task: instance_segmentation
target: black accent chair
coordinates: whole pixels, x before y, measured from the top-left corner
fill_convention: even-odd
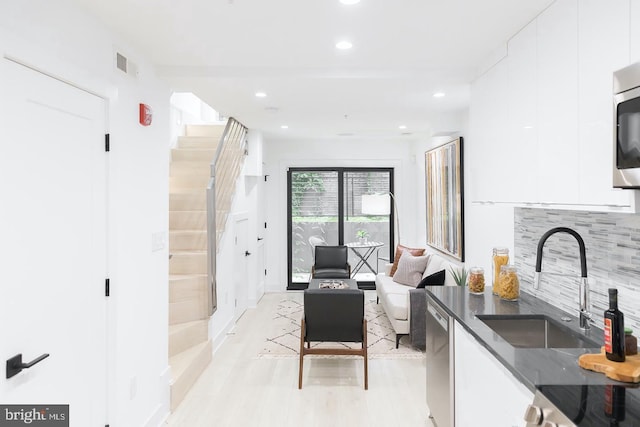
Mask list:
[[[306,289],[304,293],[304,314],[301,322],[299,376],[299,389],[302,389],[303,362],[304,356],[308,354],[337,355],[353,355],[364,356],[364,390],[368,389],[367,325],[364,313],[364,291],[356,289]],[[348,348],[344,346],[328,348],[311,348],[311,342],[349,342],[362,343],[361,348]]]
[[[311,278],[329,278],[333,279],[344,278],[350,278],[351,271],[351,267],[348,263],[348,248],[345,246],[315,246],[315,258],[311,273]]]

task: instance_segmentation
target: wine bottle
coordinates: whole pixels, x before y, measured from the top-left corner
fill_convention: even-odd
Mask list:
[[[609,309],[604,312],[604,332],[605,354],[607,359],[617,362],[625,362],[624,319],[623,313],[618,308],[618,291],[614,288],[608,289],[609,297]]]

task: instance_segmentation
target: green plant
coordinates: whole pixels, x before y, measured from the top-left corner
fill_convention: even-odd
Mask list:
[[[361,229],[356,232],[356,236],[359,238],[365,238],[369,236],[369,235],[368,231]]]
[[[460,269],[455,269],[452,267],[450,267],[450,271],[455,281],[458,286],[466,286],[467,281],[468,271],[465,267],[461,267]]]

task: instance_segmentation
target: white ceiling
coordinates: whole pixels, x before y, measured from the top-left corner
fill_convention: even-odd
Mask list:
[[[157,66],[159,75],[166,79],[175,91],[192,91],[224,116],[233,116],[252,129],[261,130],[267,138],[338,138],[337,134],[350,133],[355,138],[413,138],[456,129],[442,129],[438,118],[466,108],[469,97],[469,85],[475,76],[480,63],[550,4],[552,0],[364,0],[352,7],[333,0],[74,0],[128,41]],[[354,44],[350,51],[337,51],[334,43],[345,38]],[[435,91],[445,91],[445,98],[433,98]],[[256,91],[265,91],[267,98],[255,98]]]

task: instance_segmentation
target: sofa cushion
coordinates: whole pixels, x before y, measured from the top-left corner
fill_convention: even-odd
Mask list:
[[[392,317],[399,320],[408,320],[408,305],[409,295],[406,291],[402,293],[389,293],[386,295],[387,309],[390,311],[386,313],[388,317]],[[409,288],[404,285],[398,285],[403,287],[408,290]]]
[[[409,248],[402,245],[398,244],[395,252],[393,265],[392,266],[389,275],[392,276],[394,275],[397,268],[398,263],[401,257],[402,252],[406,250],[410,252],[413,256],[420,256],[424,254],[425,248]]]
[[[442,270],[423,278],[419,283],[416,288],[419,289],[423,288],[426,286],[443,286],[445,281],[446,275],[446,270]]]
[[[429,255],[418,256],[414,256],[408,251],[403,251],[400,257],[396,271],[392,278],[394,282],[414,287],[419,283],[422,278],[423,273],[427,265],[429,259]]]

